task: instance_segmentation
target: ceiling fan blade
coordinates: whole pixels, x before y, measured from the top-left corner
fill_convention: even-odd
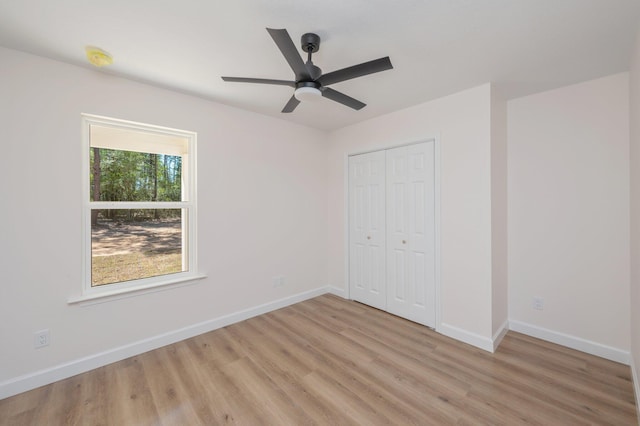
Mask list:
[[[324,86],[343,81],[386,70],[393,68],[389,57],[382,58],[363,63],[325,74],[320,77],[317,81]]]
[[[271,36],[295,74],[297,80],[295,81],[311,79],[305,65],[298,51],[286,29],[273,29],[267,28],[267,30]]]
[[[251,78],[229,77],[224,77],[223,75],[222,79],[227,82],[232,82],[255,83],[264,84],[279,85],[283,85],[293,87],[295,87],[295,81],[279,80],[269,79]]]
[[[322,96],[337,102],[354,109],[359,110],[367,105],[355,99],[333,89],[325,87],[321,87]]]
[[[300,104],[300,101],[293,96],[292,96],[285,106],[281,112],[284,113],[290,113],[294,111],[296,107]]]

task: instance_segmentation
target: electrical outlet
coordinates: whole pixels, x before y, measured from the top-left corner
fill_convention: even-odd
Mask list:
[[[34,333],[34,348],[39,348],[50,345],[50,336],[49,331],[50,330],[46,329],[45,330],[41,330]]]
[[[539,297],[534,297],[533,300],[533,309],[538,310],[543,310],[544,308],[544,302],[543,298]]]
[[[277,276],[273,278],[273,286],[274,288],[283,286],[285,283],[285,277],[283,276]]]

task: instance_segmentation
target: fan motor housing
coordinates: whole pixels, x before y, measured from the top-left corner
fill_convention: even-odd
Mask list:
[[[297,89],[303,87],[311,87],[316,89],[320,89],[321,88],[321,84],[317,82],[313,81],[300,81],[302,82],[297,82],[295,86],[296,88]]]

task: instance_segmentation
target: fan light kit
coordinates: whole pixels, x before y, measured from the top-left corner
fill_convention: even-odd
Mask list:
[[[294,95],[297,100],[303,102],[309,102],[309,101],[313,102],[319,100],[323,93],[316,87],[303,86],[298,88],[294,91]]]
[[[256,78],[228,77],[222,77],[223,81],[232,82],[254,83],[289,86],[295,89],[293,95],[282,110],[283,113],[292,113],[301,101],[314,101],[322,97],[329,99],[356,110],[362,109],[366,104],[328,87],[328,85],[383,71],[393,68],[389,57],[385,57],[324,74],[321,69],[312,63],[312,54],[318,51],[320,46],[320,37],[313,33],[306,33],[301,38],[301,49],[308,54],[306,64],[302,59],[286,29],[273,29],[266,28],[296,76],[294,81]]]

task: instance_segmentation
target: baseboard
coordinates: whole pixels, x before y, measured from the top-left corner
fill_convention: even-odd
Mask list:
[[[341,297],[346,299],[346,290],[342,288],[331,286],[329,286],[328,289],[328,293]]]
[[[493,348],[492,352],[495,352],[503,339],[506,335],[509,330],[509,324],[508,320],[504,320],[506,321],[500,326],[496,332],[492,337],[492,342]]]
[[[562,333],[515,320],[509,320],[509,329],[518,332],[547,341],[607,359],[627,365],[630,365],[630,352],[591,341],[578,337]]]
[[[630,355],[630,362],[632,378],[634,389],[635,398],[636,404],[636,409],[638,420],[638,425],[640,426],[640,376],[638,376],[638,371],[632,355]]]
[[[164,346],[171,344],[269,312],[278,309],[333,291],[329,286],[301,293],[261,305],[179,329],[95,354],[69,362],[14,378],[0,383],[0,399],[2,399],[79,374]]]
[[[436,327],[436,331],[444,335],[479,348],[489,352],[494,352],[494,344],[492,339],[486,337],[445,323],[442,323]]]

